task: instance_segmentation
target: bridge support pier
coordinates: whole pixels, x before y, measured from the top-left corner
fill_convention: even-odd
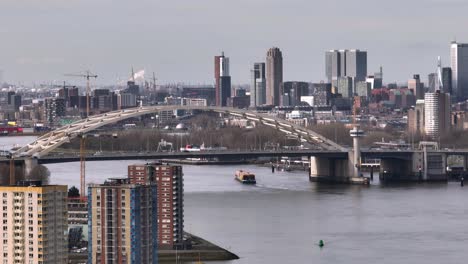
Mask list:
[[[446,156],[444,153],[421,151],[417,152],[414,152],[409,159],[393,158],[381,158],[380,175],[380,180],[387,181],[447,181],[446,164]]]
[[[313,182],[343,183],[350,184],[368,184],[369,182],[367,178],[361,177],[354,177],[355,167],[353,157],[353,153],[352,151],[348,153],[348,158],[339,158],[317,157],[310,157],[310,169],[309,180]]]

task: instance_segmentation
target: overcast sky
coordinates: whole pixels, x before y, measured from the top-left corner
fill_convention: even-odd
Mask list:
[[[0,0],[0,68],[4,73],[4,79],[12,82],[39,83],[68,80],[78,84],[83,81],[64,78],[62,74],[89,69],[99,75],[98,83],[113,84],[120,78],[127,78],[132,67],[150,72],[154,71],[161,82],[213,83],[213,56],[223,51],[230,58],[232,83],[249,83],[251,65],[255,62],[264,61],[267,49],[275,45],[282,50],[284,63],[284,80],[319,81],[325,79],[324,64],[324,51],[330,49],[359,49],[368,51],[368,70],[370,75],[383,65],[385,82],[406,80],[415,73],[421,73],[425,81],[429,72],[435,71],[437,56],[442,56],[444,65],[449,65],[449,43],[455,38],[460,42],[468,42],[468,0],[398,0],[386,1],[364,0],[139,0]]]

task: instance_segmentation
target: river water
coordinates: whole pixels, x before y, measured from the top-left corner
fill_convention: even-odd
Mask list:
[[[369,186],[326,185],[309,182],[305,172],[281,172],[271,173],[271,169],[250,165],[230,166],[184,166],[185,196],[185,229],[239,255],[241,260],[214,263],[272,263],[276,264],[293,263],[431,263],[465,263],[468,256],[468,187],[461,188],[458,183],[382,185],[377,180]],[[100,183],[110,177],[126,177],[127,165],[140,161],[104,161],[100,162],[87,162],[87,182]],[[79,162],[47,165],[51,172],[51,183],[79,186]],[[258,185],[254,186],[244,186],[233,179],[234,171],[241,168],[256,173]],[[321,238],[326,245],[321,249],[316,245]],[[0,144],[5,144],[2,137]]]

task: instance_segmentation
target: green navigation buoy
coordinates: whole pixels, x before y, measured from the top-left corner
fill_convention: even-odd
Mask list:
[[[323,247],[324,245],[324,244],[323,240],[320,240],[318,244],[320,246],[318,247]]]

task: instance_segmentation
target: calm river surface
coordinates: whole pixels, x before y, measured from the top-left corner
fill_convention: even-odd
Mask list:
[[[272,174],[270,169],[251,165],[234,166],[184,166],[185,196],[185,229],[235,253],[240,256],[241,260],[215,263],[231,263],[235,264],[252,263],[388,263],[466,263],[468,256],[468,187],[461,188],[458,183],[426,184],[383,185],[375,182],[370,186],[323,185],[309,182],[305,172],[279,172]],[[87,182],[100,183],[110,177],[125,177],[128,165],[139,161],[105,161],[99,162],[87,162]],[[48,164],[52,183],[79,186],[79,163]],[[256,173],[258,185],[245,187],[233,179],[234,171],[241,168]],[[316,245],[321,238],[326,242],[322,250]],[[8,141],[16,140],[23,142],[24,138],[18,137]],[[7,144],[4,138],[0,138],[0,144]]]

